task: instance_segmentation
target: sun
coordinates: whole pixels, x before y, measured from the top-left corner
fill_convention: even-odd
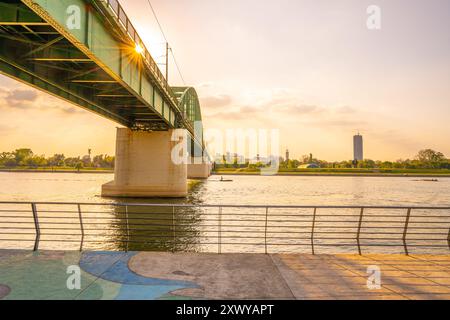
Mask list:
[[[144,52],[144,48],[139,44],[136,44],[135,50],[138,54],[142,54]]]

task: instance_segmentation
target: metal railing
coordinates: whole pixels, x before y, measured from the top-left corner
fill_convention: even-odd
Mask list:
[[[450,253],[450,207],[354,206],[286,206],[242,205],[191,205],[124,203],[110,203],[0,202],[0,248],[19,247],[19,243],[25,243],[25,247],[35,250],[42,248],[59,249],[96,250],[171,251],[228,252],[259,252],[263,253],[304,252],[316,253],[345,248],[345,252],[370,253],[373,248],[381,248],[382,252],[392,252],[409,254],[412,250],[420,249],[427,250],[438,249],[443,253]]]

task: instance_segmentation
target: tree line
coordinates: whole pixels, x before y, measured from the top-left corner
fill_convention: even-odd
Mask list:
[[[450,160],[445,157],[443,153],[429,149],[425,149],[418,152],[418,153],[413,159],[409,159],[393,161],[377,161],[369,159],[356,162],[352,160],[344,161],[337,161],[331,162],[314,158],[311,154],[302,156],[300,159],[291,159],[287,160],[280,157],[280,168],[289,169],[295,169],[305,164],[314,164],[321,168],[327,168],[346,169],[353,168],[376,169],[450,169]],[[263,163],[259,162],[255,163],[251,163],[247,160],[244,164],[239,164],[236,156],[231,162],[225,160],[225,156],[222,162],[216,162],[216,167],[233,168],[248,168],[252,169],[270,166],[270,163]]]
[[[50,157],[46,157],[43,155],[34,154],[31,149],[23,148],[10,152],[4,152],[0,153],[0,167],[12,168],[21,167],[35,168],[42,167],[74,168],[78,169],[85,168],[99,168],[110,169],[114,168],[114,162],[115,158],[113,156],[103,155],[98,155],[91,157],[89,154],[81,157],[67,157],[63,154],[55,154]]]
[[[351,160],[347,161],[331,162],[316,159],[309,156],[303,156],[301,160],[294,160],[284,161],[281,165],[287,168],[296,168],[302,164],[311,163],[315,163],[321,168],[352,168],[383,169],[450,169],[450,160],[445,157],[443,153],[429,149],[425,149],[418,152],[418,154],[412,159],[400,159],[396,161],[385,161],[366,159],[362,161],[355,162]]]
[[[321,168],[338,168],[397,169],[450,169],[450,160],[445,157],[443,153],[429,149],[425,149],[418,152],[414,159],[410,159],[393,161],[376,161],[368,159],[355,163],[353,160],[345,161],[330,162],[315,158],[311,155],[306,155],[299,159],[280,159],[280,168],[294,169],[304,164],[315,164]],[[0,167],[12,168],[21,167],[36,168],[41,167],[74,168],[78,169],[85,168],[92,168],[113,169],[114,165],[115,157],[107,155],[97,155],[92,157],[88,155],[76,157],[67,157],[63,154],[55,154],[50,157],[34,154],[31,149],[24,148],[9,152],[4,152],[0,153]],[[232,163],[217,163],[215,164],[223,167],[260,168],[271,164],[255,163],[251,164],[248,162],[238,165],[236,158]]]

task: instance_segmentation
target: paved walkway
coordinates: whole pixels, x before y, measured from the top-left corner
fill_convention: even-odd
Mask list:
[[[322,255],[294,254],[283,255],[239,254],[218,254],[109,252],[30,252],[5,250],[0,252],[0,298],[7,299],[360,299],[450,299],[450,255],[441,256],[421,255],[408,256],[398,255]],[[380,270],[380,278],[372,273]],[[80,279],[78,288],[76,279],[78,274]]]

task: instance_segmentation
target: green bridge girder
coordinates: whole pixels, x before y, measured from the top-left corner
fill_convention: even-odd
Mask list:
[[[117,0],[0,0],[0,73],[41,90],[135,130],[166,130],[174,128],[184,128],[188,130],[196,148],[204,149],[203,135],[195,132],[194,122],[202,122],[200,103],[194,88],[186,87],[170,87]],[[135,49],[142,48],[142,53]]]

